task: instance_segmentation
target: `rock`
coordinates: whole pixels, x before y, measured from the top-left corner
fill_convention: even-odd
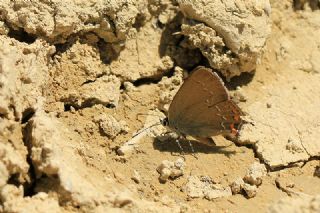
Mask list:
[[[231,188],[229,186],[225,187],[219,184],[212,184],[210,188],[206,188],[204,191],[204,197],[209,200],[213,200],[217,198],[226,197],[231,196],[232,194]]]
[[[114,1],[108,4],[101,2],[97,2],[94,6],[84,1],[77,2],[69,1],[56,1],[54,5],[53,5],[48,2],[36,2],[32,4],[26,3],[20,3],[16,2],[12,4],[5,1],[0,2],[1,13],[5,14],[3,20],[10,25],[22,29],[26,32],[33,35],[39,35],[39,38],[57,43],[64,43],[72,35],[91,32],[108,42],[119,42],[125,40],[127,34],[139,12],[138,7],[138,2],[122,1]]]
[[[28,172],[29,166],[26,161],[24,156],[16,149],[9,143],[1,143],[0,141],[0,160],[1,158],[0,165],[0,187],[4,186],[9,178],[16,173],[17,179],[18,182],[19,180],[22,184],[23,183],[29,178],[28,176]]]
[[[243,179],[246,183],[250,183],[249,184],[258,186],[261,185],[262,181],[262,178],[267,174],[267,170],[264,164],[261,164],[257,162],[256,162],[252,164],[247,171],[247,173]]]
[[[9,174],[7,169],[5,165],[1,162],[0,163],[0,188],[4,186],[7,182],[7,181],[9,178]]]
[[[181,34],[185,35],[188,39],[191,48],[199,48],[203,55],[211,61],[210,65],[217,70],[221,70],[229,66],[235,62],[235,60],[232,56],[232,52],[230,51],[224,52],[223,48],[225,45],[222,38],[217,35],[215,30],[209,27],[202,23],[190,25],[184,23],[181,27]]]
[[[55,50],[54,46],[51,46],[45,42],[40,40],[35,41],[34,43],[29,45],[23,42],[18,42],[17,40],[2,36],[0,38],[0,113],[1,117],[13,120],[18,120],[22,119],[23,113],[28,111],[32,111],[41,100],[43,87],[45,87],[49,76],[49,70],[46,64],[49,64],[48,60],[54,52]]]
[[[30,197],[29,196],[23,197],[23,190],[22,186],[18,188],[15,186],[9,184],[1,189],[0,194],[0,199],[3,204],[3,212],[46,212],[55,213],[63,211],[59,206],[57,198],[46,193],[40,192]]]
[[[21,185],[21,187],[17,187],[13,185],[9,184],[8,184],[3,187],[2,187],[0,191],[1,201],[5,202],[16,199],[17,198],[22,198],[23,196],[23,189]]]
[[[137,91],[138,90],[131,82],[127,81],[123,83],[124,89],[128,92]]]
[[[149,20],[145,25],[138,30],[136,28],[132,28],[125,43],[107,43],[107,47],[105,49],[105,53],[112,61],[106,66],[110,69],[110,73],[118,77],[123,81],[128,81],[133,82],[137,80],[145,78],[156,79],[173,69],[174,63],[173,59],[167,55],[162,55],[161,51],[159,51],[159,44],[163,42],[163,31],[153,27]],[[139,1],[144,3],[147,1]]]
[[[105,203],[109,202],[110,198],[104,195],[113,188],[114,183],[107,188],[101,187],[97,184],[105,180],[102,176],[95,177],[94,183],[87,179],[87,177],[93,174],[87,170],[85,158],[76,152],[79,148],[82,141],[79,135],[71,131],[55,117],[40,110],[38,110],[30,121],[29,135],[32,135],[29,142],[31,147],[31,157],[35,172],[36,177],[41,177],[45,176],[49,179],[42,182],[45,184],[39,184],[36,189],[40,191],[50,188],[53,192],[56,192],[63,199],[69,200],[84,208],[92,208],[97,203]],[[51,184],[58,187],[49,188],[51,187],[47,184]],[[52,179],[49,177],[55,177]]]
[[[242,187],[248,198],[251,198],[256,196],[257,192],[257,187],[256,185],[252,185],[245,183]]]
[[[244,124],[241,129],[240,134],[238,138],[239,144],[254,144],[254,149],[261,160],[272,170],[290,165],[296,162],[306,162],[312,157],[320,156],[320,144],[317,139],[320,137],[320,128],[317,128],[319,121],[314,117],[319,117],[320,113],[317,109],[320,104],[320,99],[315,99],[311,102],[307,94],[313,94],[313,98],[320,95],[320,89],[316,86],[320,79],[320,75],[313,75],[311,77],[304,73],[298,76],[296,75],[288,75],[280,77],[272,86],[268,86],[264,89],[266,95],[260,96],[259,99],[264,101],[255,101],[246,106],[246,112],[250,117],[252,122]],[[303,47],[290,54],[290,58],[298,52],[303,52]],[[297,105],[295,97],[299,93],[299,102]],[[266,103],[272,104],[272,108],[267,108]],[[304,82],[308,82],[308,87],[303,86]],[[299,111],[299,116],[294,115]],[[291,89],[294,85],[297,89]],[[286,102],[283,101],[285,98]]]
[[[127,132],[128,130],[128,128],[125,121],[120,121],[116,120],[112,115],[108,115],[105,114],[98,116],[92,120],[96,123],[98,124],[101,131],[110,138],[113,139],[119,134],[122,132]]]
[[[240,1],[227,3],[212,0],[208,1],[178,0],[179,6],[185,17],[193,20],[189,22],[186,21],[182,27],[182,34],[186,36],[190,42],[192,46],[198,48],[207,59],[212,67],[219,70],[228,79],[241,74],[243,72],[253,72],[258,61],[262,54],[262,50],[271,31],[269,18],[271,11],[271,7],[268,0],[258,2],[253,0],[247,1],[242,0]]]
[[[183,159],[182,158],[178,158],[174,163],[175,167],[179,169],[183,169],[183,168],[185,165],[185,163]]]
[[[237,194],[242,192],[243,191],[247,196],[249,198],[256,196],[258,188],[257,187],[262,184],[262,179],[267,173],[267,171],[265,165],[257,162],[254,162],[249,168],[244,178],[238,178],[230,184],[231,189],[233,194]]]
[[[159,179],[161,182],[165,182],[170,178],[172,178],[173,179],[183,175],[184,170],[183,170],[185,165],[184,160],[181,158],[180,158],[173,162],[166,160],[162,161],[162,162],[157,168],[157,170],[160,175]]]
[[[213,200],[217,198],[231,196],[232,194],[231,188],[229,186],[225,187],[221,186],[223,185],[213,183],[213,182],[210,177],[206,177],[206,176],[200,178],[196,176],[189,176],[186,184],[183,189],[187,194],[189,198],[205,198],[209,200]]]
[[[240,193],[243,187],[243,186],[245,183],[242,178],[238,178],[233,182],[232,182],[230,186],[233,194],[237,194]]]
[[[163,110],[166,112],[168,111],[170,104],[174,96],[182,84],[183,83],[183,79],[184,73],[183,69],[179,68],[180,67],[175,67],[175,71],[173,76],[169,78],[167,77],[163,77],[161,81],[159,83],[159,88],[162,92],[163,91],[160,95],[159,105],[159,109]]]
[[[130,179],[134,180],[135,183],[140,183],[141,179],[140,174],[139,175],[138,171],[134,170],[133,173],[132,178]]]
[[[270,213],[294,212],[308,212],[313,213],[320,212],[320,195],[311,196],[309,195],[299,195],[301,196],[287,197],[283,198],[275,202],[271,205],[269,207],[267,212]]]
[[[204,196],[203,187],[204,189],[205,184],[196,176],[190,176],[189,175],[188,180],[184,188],[184,190],[188,196],[188,197],[193,198],[203,198]]]
[[[119,79],[117,77],[110,75],[106,75],[96,79],[94,82],[85,84],[77,89],[71,90],[61,98],[62,101],[78,108],[88,107],[99,104],[106,106],[110,105],[112,107],[118,106],[119,99],[120,95],[120,88],[121,84]]]
[[[9,28],[3,21],[0,21],[0,35],[7,35],[8,34],[10,29]]]

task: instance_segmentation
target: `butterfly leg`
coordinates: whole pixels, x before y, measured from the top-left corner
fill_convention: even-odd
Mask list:
[[[197,159],[199,158],[197,157],[193,146],[190,140],[187,140],[192,153],[192,156],[196,158]]]
[[[179,138],[175,140],[182,153],[184,153],[184,151],[179,141]]]
[[[185,161],[185,156],[184,155],[185,153],[179,141],[179,138],[178,138],[175,140],[181,152],[181,153],[177,155],[172,153],[170,153],[174,156],[179,156],[183,158]]]
[[[190,140],[188,139],[187,138],[185,135],[181,135],[180,138],[186,140],[187,140],[188,143],[191,150],[192,156],[196,158],[197,159],[199,158],[197,157],[193,146]]]
[[[192,153],[195,153],[193,146],[190,140],[187,140]]]

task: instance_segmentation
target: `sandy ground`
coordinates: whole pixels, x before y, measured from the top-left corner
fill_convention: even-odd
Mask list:
[[[320,212],[320,86],[320,2],[316,0],[254,1],[137,0],[105,1],[21,1],[0,1],[0,212]],[[216,146],[208,147],[191,140],[193,153],[187,141],[181,141],[182,152],[175,140],[163,135],[165,127],[159,126],[140,131],[164,118],[173,97],[191,70],[199,65],[210,67],[222,77],[231,97],[245,113],[244,123],[237,138],[214,136]]]

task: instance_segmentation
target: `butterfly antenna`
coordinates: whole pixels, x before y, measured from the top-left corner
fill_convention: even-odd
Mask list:
[[[149,116],[147,115],[155,116],[161,118],[161,116],[157,114],[147,113],[137,113],[137,116],[142,115]]]
[[[132,137],[133,138],[137,136],[143,132],[155,126],[162,125],[162,123],[160,122],[153,124],[152,125],[142,129],[135,133]]]

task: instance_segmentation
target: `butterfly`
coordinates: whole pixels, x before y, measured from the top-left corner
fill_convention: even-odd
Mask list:
[[[232,101],[224,84],[220,77],[210,69],[201,66],[194,69],[189,76],[184,82],[174,97],[169,107],[168,114],[166,118],[162,120],[162,124],[180,135],[184,137],[190,136],[207,145],[215,145],[211,138],[212,136],[233,134],[234,135],[238,135],[238,130],[242,122],[241,116],[244,114],[234,101]]]

